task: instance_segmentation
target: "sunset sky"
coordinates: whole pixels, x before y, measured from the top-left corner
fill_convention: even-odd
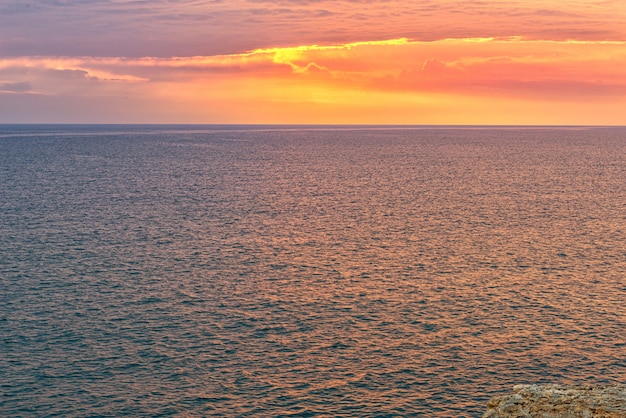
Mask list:
[[[491,0],[472,1],[262,0],[0,0],[0,123],[302,123],[413,124],[525,124],[626,125],[626,0],[587,1]]]

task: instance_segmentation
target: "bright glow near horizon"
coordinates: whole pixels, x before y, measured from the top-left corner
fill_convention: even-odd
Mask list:
[[[0,55],[0,122],[244,123],[501,124],[578,124],[625,125],[623,111],[626,105],[626,35],[615,19],[626,14],[620,2],[573,2],[542,4],[492,2],[488,10],[470,2],[463,11],[447,2],[430,2],[432,18],[426,19],[425,2],[416,3],[384,2],[390,13],[384,16],[368,3],[361,4],[369,29],[354,35],[361,26],[357,17],[346,10],[350,2],[308,2],[284,1],[293,6],[290,10],[309,10],[311,4],[317,5],[319,18],[309,16],[298,25],[284,21],[284,37],[294,46],[274,44],[278,30],[270,19],[259,17],[256,23],[244,22],[239,36],[226,29],[205,40],[206,44],[189,49],[183,35],[199,30],[197,24],[179,28],[183,34],[179,46],[166,42],[158,27],[138,27],[146,45],[158,52],[149,39],[162,37],[162,53],[146,56],[133,51],[142,45],[142,39],[131,39],[126,43],[97,43],[91,56],[79,47],[83,40],[64,33],[67,53],[18,54],[34,48],[7,27],[2,47],[13,53]],[[246,3],[201,2],[206,7],[196,13],[232,15],[235,20],[251,10]],[[28,15],[14,3],[13,10],[3,5],[5,14],[24,20],[53,16],[57,9],[37,3],[41,7]],[[503,29],[502,23],[479,22],[476,17],[489,11],[494,17],[513,16],[514,10],[520,17],[506,17],[510,29]],[[144,12],[123,1],[116,6],[128,8],[126,18],[141,17]],[[247,50],[220,51],[233,42],[250,46]],[[195,7],[193,2],[182,1],[168,7]],[[64,27],[51,25],[50,34],[63,34]],[[86,15],[98,8],[75,4]],[[415,32],[420,27],[431,39],[420,39]],[[155,8],[167,12],[168,4],[155,1]],[[278,10],[273,2],[261,2],[268,10]],[[336,24],[337,40],[326,39]],[[314,30],[316,22],[332,25],[322,30]],[[447,18],[450,30],[438,29]],[[467,36],[458,36],[458,27],[464,27]],[[54,53],[59,45],[49,42],[49,50]],[[536,19],[526,27],[522,24],[532,16]],[[605,25],[597,25],[598,19],[604,19]],[[465,20],[457,15],[464,11]],[[198,52],[185,55],[176,52]],[[385,34],[399,36],[381,38]]]

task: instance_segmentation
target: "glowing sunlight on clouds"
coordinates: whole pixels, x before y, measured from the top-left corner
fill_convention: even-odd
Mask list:
[[[73,107],[100,101],[117,103],[113,108],[103,108],[103,120],[149,122],[149,115],[158,115],[162,122],[233,123],[421,123],[563,123],[611,124],[618,118],[616,103],[626,103],[626,43],[615,41],[579,41],[527,40],[519,37],[446,39],[426,42],[401,38],[389,40],[328,45],[308,45],[286,48],[261,48],[243,53],[210,56],[121,58],[108,57],[25,57],[0,59],[0,95],[46,109],[35,97],[41,95],[58,97],[61,107],[68,102],[67,114],[72,115]],[[588,114],[590,104],[605,111]],[[12,112],[4,105],[3,112]]]

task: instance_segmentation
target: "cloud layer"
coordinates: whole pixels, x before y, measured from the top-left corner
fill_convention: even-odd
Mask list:
[[[288,48],[261,48],[246,53],[205,56],[163,58],[61,57],[28,57],[0,59],[0,92],[5,102],[28,103],[55,119],[65,103],[70,103],[65,115],[76,115],[74,106],[101,109],[100,121],[150,122],[152,117],[164,122],[229,123],[256,122],[287,123],[560,123],[610,124],[617,122],[626,99],[626,42],[608,41],[544,41],[512,38],[463,38],[425,42],[400,39],[331,45],[313,45]],[[53,109],[47,109],[53,98],[58,100]],[[588,112],[592,105],[603,112]],[[4,115],[16,113],[9,108],[3,111]]]
[[[229,54],[265,47],[281,47],[316,44],[340,44],[361,41],[402,38],[427,41],[455,38],[520,36],[531,39],[560,40],[626,40],[626,8],[621,0],[597,1],[481,0],[460,2],[451,0],[433,1],[284,0],[280,1],[243,0],[6,0],[0,3],[0,53],[4,56],[42,55],[47,56],[183,56]]]

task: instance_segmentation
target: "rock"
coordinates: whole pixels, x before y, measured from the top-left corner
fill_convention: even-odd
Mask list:
[[[487,409],[482,418],[619,418],[626,418],[626,385],[616,385],[598,386],[536,385],[518,385],[513,388],[515,394],[495,397],[488,402]]]

